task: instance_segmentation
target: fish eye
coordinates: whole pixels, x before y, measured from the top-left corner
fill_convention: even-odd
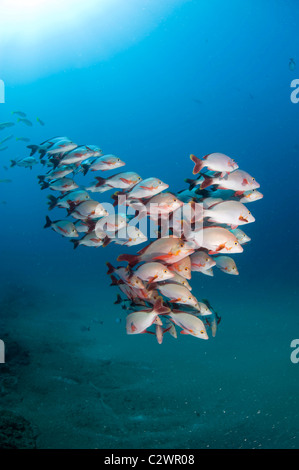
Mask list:
[[[191,295],[189,298],[188,296],[188,300],[192,300],[192,299]]]
[[[157,183],[160,185],[163,183],[160,181]]]
[[[252,181],[255,181],[255,178],[252,178]]]
[[[209,258],[206,258],[206,262],[210,261],[209,260]]]
[[[237,246],[238,244],[237,240],[235,243],[234,241],[234,245]]]
[[[179,244],[180,247],[184,247],[184,243],[183,242]]]
[[[250,213],[252,212],[248,211],[248,215],[252,214]]]
[[[187,271],[188,271],[188,267],[185,267],[184,270]]]
[[[164,270],[164,273],[167,273],[167,270]]]
[[[205,333],[204,330],[200,330],[200,333],[203,334]]]

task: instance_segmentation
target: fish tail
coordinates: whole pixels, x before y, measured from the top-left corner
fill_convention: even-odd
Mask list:
[[[38,175],[37,177],[39,181],[39,183],[43,182],[45,180],[45,176],[43,175]]]
[[[111,242],[111,238],[110,238],[107,236],[106,236],[103,241],[102,247],[104,248],[110,244]]]
[[[73,239],[69,240],[73,243],[73,248],[75,249],[79,246],[80,242],[80,240]]]
[[[82,164],[81,166],[83,169],[83,175],[85,176],[87,173],[89,169],[89,165],[85,164]]]
[[[154,304],[153,311],[158,314],[161,315],[169,314],[170,312],[170,308],[165,306],[164,305],[162,297],[158,297]]]
[[[203,167],[205,166],[205,162],[201,160],[197,157],[191,153],[190,158],[193,162],[195,164],[193,169],[193,173],[194,175],[200,172]]]
[[[118,281],[116,277],[113,275],[109,276],[111,277],[112,284],[111,282],[110,286],[116,286],[118,285]]]
[[[204,179],[205,180],[201,183],[200,188],[200,189],[204,189],[209,186],[213,185],[213,178],[203,175]]]
[[[30,156],[34,155],[37,151],[38,150],[38,146],[36,145],[28,145],[27,148],[29,148],[31,151]],[[19,138],[15,139],[18,140],[18,139]]]
[[[106,181],[104,178],[100,177],[95,177],[95,178],[97,181],[96,187],[99,187],[104,185]]]
[[[196,182],[197,180],[186,178],[184,181],[189,184],[189,188],[190,192],[196,185]]]
[[[11,164],[10,167],[14,167],[17,163],[16,160],[11,160]]]
[[[47,216],[46,217],[46,225],[45,223],[44,228],[46,228],[50,227],[52,223],[51,219]]]
[[[117,261],[124,261],[128,262],[129,266],[133,267],[134,266],[139,262],[139,258],[140,258],[138,255],[122,254],[118,256]]]
[[[115,268],[110,264],[112,263],[106,262],[106,264],[108,268],[107,275],[108,275],[112,274],[115,270]]]
[[[43,190],[49,187],[50,185],[49,183],[44,181],[40,181],[41,189],[42,190]]]
[[[50,210],[51,210],[55,208],[57,203],[58,198],[55,197],[51,195],[48,196],[49,202],[48,201],[49,209]]]
[[[120,295],[118,294],[117,293],[117,298],[115,302],[114,303],[114,304],[118,304],[122,303],[122,299]]]

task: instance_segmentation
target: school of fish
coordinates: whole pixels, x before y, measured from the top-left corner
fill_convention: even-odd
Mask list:
[[[260,186],[254,177],[239,168],[235,160],[222,153],[212,153],[201,158],[191,155],[194,179],[185,180],[190,187],[175,194],[168,190],[169,186],[157,177],[143,178],[135,172],[119,170],[126,164],[117,156],[104,153],[97,145],[78,145],[66,137],[55,137],[37,145],[28,145],[31,153],[27,159],[37,158],[45,170],[38,178],[42,190],[49,190],[48,200],[49,210],[59,208],[66,211],[65,217],[54,221],[47,215],[45,226],[71,241],[73,246],[104,247],[111,243],[127,247],[147,243],[135,254],[124,253],[118,256],[116,266],[107,261],[108,274],[111,278],[111,285],[119,289],[116,301],[126,313],[126,332],[130,335],[145,333],[153,335],[160,345],[167,332],[176,339],[178,329],[181,334],[203,339],[216,335],[217,327],[221,319],[207,300],[195,298],[190,282],[193,271],[212,277],[214,267],[232,276],[239,274],[235,260],[230,256],[242,252],[244,245],[251,240],[243,230],[246,225],[256,221],[246,205],[263,197],[258,190]],[[98,201],[95,196],[111,191],[111,202]],[[94,181],[84,184],[74,181],[76,175],[85,181],[86,175],[95,175]],[[151,225],[150,238],[148,234],[147,222]]]

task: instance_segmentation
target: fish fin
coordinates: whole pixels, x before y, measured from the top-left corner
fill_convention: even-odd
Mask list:
[[[156,275],[152,277],[148,280],[148,283],[151,283],[155,281],[155,279],[159,276]]]
[[[197,180],[195,179],[186,178],[184,181],[189,184],[189,191],[191,191],[196,185]]]
[[[231,225],[231,229],[233,229],[233,230],[237,228],[239,226],[237,225]]]
[[[120,295],[118,293],[117,296],[117,300],[113,303],[116,304],[120,304],[122,301],[122,299]]]
[[[83,175],[85,176],[87,173],[89,169],[89,165],[85,164],[82,164],[81,166],[83,169]]]
[[[95,178],[97,181],[96,187],[102,186],[106,183],[106,179],[105,179],[101,177],[95,177]]]
[[[106,236],[103,241],[103,243],[102,247],[104,248],[110,244],[111,240],[111,238],[110,238],[107,236]]]
[[[51,195],[48,196],[49,202],[48,201],[49,210],[51,210],[56,207],[56,205],[58,200],[59,199]]]
[[[204,181],[201,183],[200,188],[200,189],[204,189],[209,186],[211,186],[213,183],[213,178],[209,177],[205,175],[203,175]]]
[[[128,262],[129,265],[133,267],[134,266],[138,263],[140,258],[138,255],[122,254],[118,256],[117,261],[124,261]]]
[[[197,157],[191,153],[190,158],[193,162],[195,165],[193,169],[193,173],[194,175],[199,173],[201,169],[205,166],[205,163]]]
[[[46,216],[46,225],[45,223],[44,228],[47,228],[51,226],[52,222],[48,216]]]
[[[170,313],[170,309],[168,307],[164,306],[162,297],[160,295],[155,302],[154,306],[152,311],[158,314],[159,315],[164,315]]]
[[[109,276],[111,277],[112,284],[111,282],[110,286],[116,286],[118,285],[118,281],[116,277],[113,275]]]
[[[69,240],[73,243],[73,248],[75,249],[79,246],[80,242],[81,241],[74,239]]]
[[[111,263],[107,262],[106,263],[106,264],[108,268],[107,275],[108,275],[112,274],[115,270],[115,269],[112,265]]]
[[[180,334],[187,335],[191,334],[186,330],[184,329],[180,331]]]
[[[40,181],[41,189],[42,190],[47,189],[50,185],[49,183],[44,181]]]
[[[10,159],[11,163],[10,167],[14,167],[17,163],[16,160],[11,160]]]
[[[36,145],[28,145],[27,148],[29,148],[31,151],[30,156],[34,155],[38,149],[39,147]]]

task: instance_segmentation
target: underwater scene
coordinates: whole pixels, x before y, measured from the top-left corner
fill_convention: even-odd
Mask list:
[[[299,149],[299,6],[296,1],[144,0],[1,0],[0,5],[0,169],[1,264],[0,277],[0,449],[299,449],[299,303],[297,182]]]

